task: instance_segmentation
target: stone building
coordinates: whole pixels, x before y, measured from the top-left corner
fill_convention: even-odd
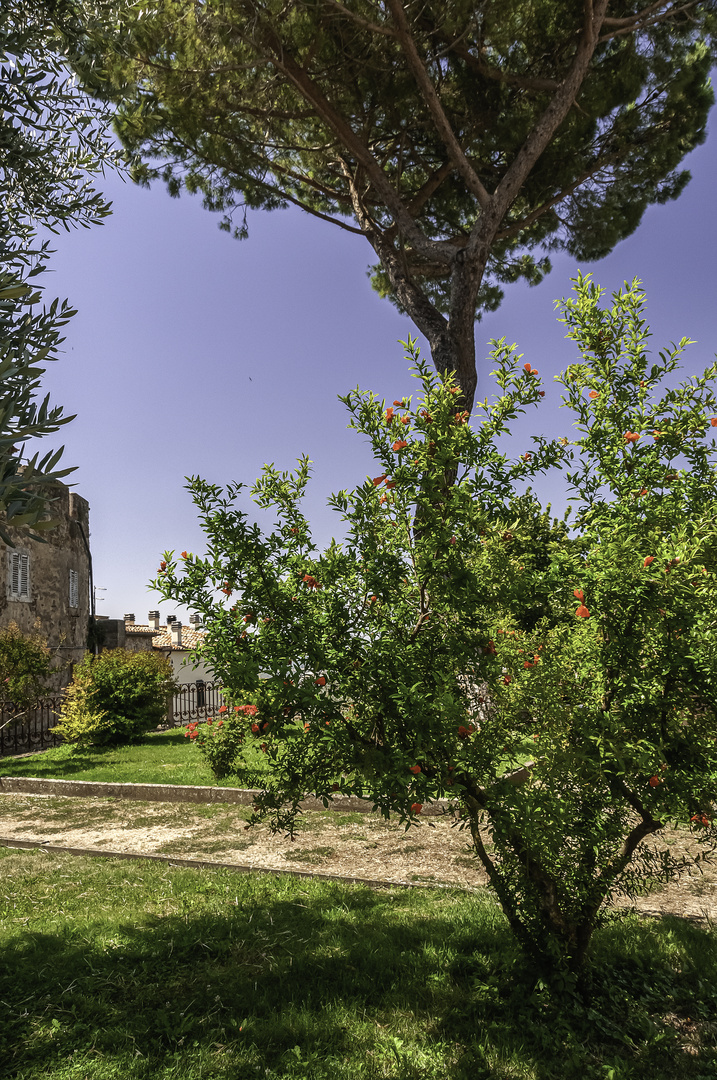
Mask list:
[[[16,546],[12,547],[0,540],[0,563],[5,575],[5,588],[0,587],[0,629],[14,622],[23,633],[40,633],[56,656],[55,664],[58,668],[58,685],[65,685],[69,680],[73,664],[81,660],[87,649],[90,615],[91,559],[89,543],[89,504],[85,499],[58,482],[49,517],[58,522],[54,527],[42,533],[43,540],[33,539],[25,529],[4,526]]]

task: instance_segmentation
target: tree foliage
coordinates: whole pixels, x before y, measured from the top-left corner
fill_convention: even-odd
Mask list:
[[[346,539],[318,552],[299,504],[310,474],[307,460],[290,474],[267,465],[252,491],[256,504],[276,511],[276,525],[266,534],[240,510],[241,484],[224,491],[195,477],[189,485],[209,544],[206,556],[167,553],[154,588],[203,614],[207,655],[231,706],[251,698],[259,713],[247,719],[243,753],[265,752],[272,771],[254,820],[270,817],[275,828],[292,829],[299,801],[309,793],[329,801],[338,793],[366,798],[413,826],[430,800],[451,799],[516,935],[540,962],[579,967],[593,931],[615,894],[633,894],[648,879],[678,873],[686,864],[647,838],[660,838],[668,822],[700,833],[708,847],[717,840],[712,807],[717,796],[717,623],[712,602],[717,565],[716,366],[680,385],[673,380],[686,340],[651,363],[640,288],[636,282],[603,308],[599,289],[582,277],[562,313],[581,358],[560,377],[577,430],[575,439],[535,440],[513,458],[495,447],[518,413],[541,401],[539,373],[502,340],[492,350],[499,393],[478,406],[474,431],[452,376],[440,378],[412,353],[421,396],[387,403],[358,390],[345,396],[353,427],[372,441],[378,475],[330,500],[345,522]],[[524,484],[549,469],[565,469],[578,508],[572,530],[550,522]]]
[[[46,267],[49,245],[37,239],[38,227],[55,229],[100,222],[109,212],[109,206],[87,178],[118,160],[109,138],[107,111],[96,107],[79,88],[63,57],[63,30],[70,15],[75,19],[77,5],[29,0],[9,0],[0,11],[0,380],[0,508],[7,523],[42,527],[54,481],[72,470],[57,468],[62,451],[25,454],[27,440],[52,434],[73,418],[39,396],[46,363],[57,358],[62,330],[74,313],[68,303],[56,301],[36,312],[42,296],[37,279]],[[10,543],[10,537],[0,529],[0,535]]]
[[[419,0],[206,0],[167,0],[116,5],[98,0],[97,24],[85,23],[86,42],[75,59],[89,86],[118,103],[117,131],[134,158],[135,177],[144,183],[161,176],[174,196],[183,188],[202,193],[206,207],[223,213],[222,226],[244,237],[247,209],[295,206],[367,239],[378,259],[373,284],[403,308],[427,338],[438,370],[454,370],[469,408],[476,386],[474,327],[475,313],[498,306],[503,284],[522,277],[535,284],[548,269],[550,252],[563,249],[581,261],[601,258],[636,228],[647,205],[675,198],[689,179],[681,159],[704,139],[707,114],[713,98],[708,75],[714,59],[714,0],[592,0],[582,5],[569,0]]]

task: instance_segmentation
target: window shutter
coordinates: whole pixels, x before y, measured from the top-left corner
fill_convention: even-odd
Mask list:
[[[10,553],[10,597],[16,599],[25,598],[29,598],[29,571],[30,555],[23,553],[14,551]]]
[[[69,570],[69,601],[70,607],[77,608],[79,604],[78,572],[74,570]]]
[[[20,554],[19,593],[20,596],[29,596],[29,555],[25,554]]]

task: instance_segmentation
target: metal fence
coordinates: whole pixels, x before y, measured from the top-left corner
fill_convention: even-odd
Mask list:
[[[26,710],[10,701],[0,701],[0,756],[28,753],[58,745],[61,740],[59,735],[55,735],[52,729],[57,722],[63,701],[63,693],[40,700],[34,709]]]
[[[168,723],[173,726],[180,726],[191,720],[205,719],[214,715],[224,703],[222,692],[223,688],[221,684],[198,680],[192,683],[180,684],[180,688],[173,698],[168,711]]]
[[[62,736],[54,734],[53,729],[58,720],[64,697],[61,692],[54,696],[42,699],[34,709],[27,711],[9,701],[0,701],[0,756],[28,753],[59,745]],[[198,680],[192,683],[180,684],[179,690],[169,702],[167,717],[167,723],[171,726],[181,726],[191,720],[202,719],[215,715],[224,703],[221,684]]]

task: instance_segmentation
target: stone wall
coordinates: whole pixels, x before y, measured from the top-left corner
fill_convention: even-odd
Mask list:
[[[50,517],[58,522],[54,527],[42,533],[44,541],[32,539],[25,529],[6,527],[15,544],[14,549],[0,540],[0,629],[14,622],[25,633],[40,632],[56,656],[56,665],[62,669],[57,680],[58,687],[69,682],[71,665],[81,660],[87,648],[90,607],[89,504],[85,499],[58,482]],[[17,557],[24,557],[23,565],[29,572],[21,583],[21,594],[13,587],[18,585],[17,572],[13,581],[13,553],[17,570]],[[75,576],[73,582],[76,597],[71,596],[71,570]]]

